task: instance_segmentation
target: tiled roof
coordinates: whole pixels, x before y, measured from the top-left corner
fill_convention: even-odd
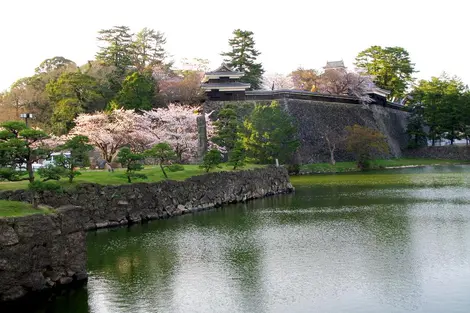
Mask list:
[[[339,61],[327,61],[327,63],[325,67],[323,68],[336,68],[345,67],[344,62],[343,60]]]
[[[242,72],[232,70],[226,63],[222,63],[220,67],[213,71],[205,73],[207,74],[205,75],[225,75],[229,74],[236,75],[244,75],[244,73]]]
[[[250,88],[251,85],[248,83],[235,82],[232,82],[228,83],[205,83],[201,85],[204,88],[213,88],[213,89],[225,87],[239,87]]]

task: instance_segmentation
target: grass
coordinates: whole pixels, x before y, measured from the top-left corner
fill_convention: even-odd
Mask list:
[[[292,184],[296,187],[316,185],[324,187],[329,186],[354,186],[373,187],[378,188],[385,187],[434,187],[457,186],[466,186],[470,185],[470,180],[467,173],[449,173],[445,172],[439,173],[398,173],[382,172],[374,172],[370,173],[364,172],[316,175],[304,175],[291,177]]]
[[[112,185],[127,184],[127,179],[124,174],[125,170],[123,169],[117,169],[113,172],[109,172],[105,170],[79,170],[82,174],[76,177],[73,184],[84,183],[96,183],[104,185]],[[178,172],[167,172],[170,180],[184,180],[190,177],[205,174],[205,171],[197,165],[184,165],[185,170]],[[147,180],[135,180],[135,182],[157,182],[165,179],[158,166],[148,166],[143,170],[138,172],[147,175]],[[19,181],[17,182],[0,182],[0,191],[5,190],[10,190],[27,189],[28,181]],[[242,170],[263,167],[260,165],[253,165],[249,164],[242,168]],[[222,164],[222,168],[217,169],[213,171],[230,171],[231,167]],[[70,186],[66,179],[60,179],[60,184],[64,186]]]
[[[415,166],[438,165],[443,165],[462,164],[467,162],[455,160],[431,159],[400,158],[399,159],[375,160],[371,162],[371,169],[382,169],[394,167]],[[309,164],[301,166],[301,172],[308,173],[336,173],[355,172],[359,171],[355,162],[337,162],[334,166],[329,163],[323,163]]]
[[[52,213],[51,209],[42,209],[44,208],[33,209],[31,204],[23,202],[15,201],[0,200],[0,217],[13,217],[29,215],[34,214],[45,214]]]

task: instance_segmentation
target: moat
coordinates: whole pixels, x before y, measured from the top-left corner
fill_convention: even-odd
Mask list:
[[[88,233],[88,261],[89,281],[87,286],[52,302],[36,313],[216,312],[468,312],[470,302],[470,166],[450,166],[445,167],[393,170],[375,173],[313,176],[293,178],[296,193],[267,198],[217,209],[130,227]]]

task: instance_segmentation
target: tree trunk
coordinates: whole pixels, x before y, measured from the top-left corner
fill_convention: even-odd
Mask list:
[[[336,163],[334,156],[334,150],[332,150],[334,149],[330,150],[330,163],[333,165],[337,164]]]
[[[27,163],[27,167],[29,182],[32,183],[33,183],[35,178],[34,176],[34,172],[32,166],[32,162],[28,160]]]
[[[166,179],[168,179],[168,177],[164,169],[164,165],[163,167],[162,163],[160,163],[160,167],[165,178]]]

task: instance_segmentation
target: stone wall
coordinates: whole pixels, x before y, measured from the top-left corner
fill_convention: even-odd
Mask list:
[[[40,203],[54,207],[73,205],[82,207],[82,214],[75,217],[77,222],[83,225],[86,230],[136,223],[147,220],[165,218],[214,207],[227,203],[237,202],[293,191],[287,172],[284,168],[271,167],[262,169],[234,172],[217,172],[190,178],[184,181],[165,181],[154,183],[138,183],[114,186],[104,186],[97,184],[85,184],[77,185],[75,189],[58,193],[46,191],[40,195]],[[22,190],[0,192],[0,199],[23,201],[29,201],[29,192]]]
[[[324,102],[285,98],[276,100],[294,117],[298,124],[300,142],[299,157],[301,163],[329,162],[329,153],[324,136],[325,130],[330,129],[340,137],[344,137],[344,127],[358,124],[379,130],[386,136],[391,153],[380,157],[400,157],[403,149],[407,146],[407,137],[405,132],[408,112],[372,104],[368,105],[334,102]],[[266,104],[272,103],[268,99],[259,101],[217,102],[209,101],[204,104],[204,111],[209,112],[215,112],[210,116],[215,119],[218,111],[225,105],[230,103],[240,107],[243,112],[249,114],[249,106],[253,107],[255,103]],[[335,153],[336,161],[346,161],[353,160],[353,156],[346,151],[344,146],[340,145]]]
[[[403,154],[405,157],[414,158],[444,159],[470,161],[470,146],[452,146],[443,146],[427,147],[416,149],[412,149],[404,150]]]
[[[42,215],[34,215],[18,218],[0,219],[0,302],[21,298],[29,293],[72,283],[86,278],[86,259],[85,230],[124,225],[155,219],[166,218],[219,206],[223,204],[238,202],[293,191],[287,172],[284,168],[271,167],[247,171],[214,173],[190,178],[184,181],[165,181],[154,183],[142,183],[114,186],[103,186],[96,184],[87,184],[77,185],[75,189],[58,194],[46,191],[40,195],[39,203],[58,208],[56,214]],[[29,192],[22,190],[0,192],[0,199],[23,201],[29,201]]]
[[[66,285],[76,282],[86,280],[87,276],[86,271],[86,249],[85,232],[82,226],[75,221],[74,217],[80,214],[80,208],[69,207],[61,209],[57,214],[43,215],[34,215],[18,218],[12,218],[0,219],[0,302],[15,300],[28,294]]]

